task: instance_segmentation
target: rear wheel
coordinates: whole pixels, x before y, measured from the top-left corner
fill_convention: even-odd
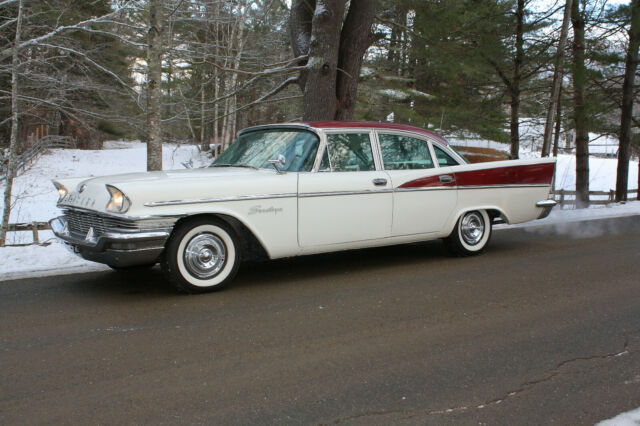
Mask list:
[[[201,218],[186,222],[176,228],[167,245],[162,263],[162,269],[168,279],[177,289],[191,293],[199,293],[219,290],[228,284],[235,276],[238,270],[240,262],[240,248],[236,234],[226,223],[218,220],[206,218]]]
[[[444,239],[445,247],[452,253],[459,256],[469,256],[478,254],[482,252],[490,240],[492,229],[491,219],[485,210],[467,212],[460,217],[453,231],[448,237]]]

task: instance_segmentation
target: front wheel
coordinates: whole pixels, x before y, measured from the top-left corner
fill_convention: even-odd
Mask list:
[[[469,256],[478,254],[482,252],[490,240],[492,229],[491,219],[485,210],[467,212],[460,217],[453,231],[448,237],[444,239],[445,247],[452,253],[459,256]]]
[[[240,246],[236,234],[226,223],[214,219],[200,218],[183,223],[175,230],[166,247],[162,263],[162,269],[168,279],[178,290],[193,293],[199,293],[219,290],[228,284],[235,276],[238,270],[240,262]]]

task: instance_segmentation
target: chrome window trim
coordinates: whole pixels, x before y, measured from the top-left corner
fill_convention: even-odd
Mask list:
[[[446,153],[453,159],[458,162],[457,166],[461,165],[465,165],[470,164],[465,161],[453,150],[449,148],[449,146],[442,145],[442,144],[434,140],[431,140],[432,145],[434,145],[441,149]],[[435,154],[435,149],[433,153],[435,159],[439,167],[439,164],[437,160],[437,156]],[[442,166],[445,167],[453,167],[457,165],[450,165],[448,166]]]
[[[322,162],[322,158],[326,149],[327,142],[326,138],[326,134],[323,130],[315,129],[314,130],[320,139],[320,144],[318,150],[316,154],[316,158],[311,172],[319,172],[320,166]]]

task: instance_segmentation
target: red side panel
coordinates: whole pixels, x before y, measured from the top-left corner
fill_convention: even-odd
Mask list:
[[[537,164],[494,168],[455,173],[454,178],[451,182],[444,183],[440,181],[440,175],[417,179],[405,183],[399,186],[399,188],[422,188],[456,186],[460,187],[485,186],[522,185],[543,184],[551,184],[552,179],[555,167],[555,163],[544,163],[542,164]],[[450,176],[451,174],[444,174]]]
[[[509,185],[546,184],[550,184],[553,176],[555,165],[554,163],[545,163],[541,164],[537,164],[496,168],[456,173],[457,186],[476,186],[499,185]]]

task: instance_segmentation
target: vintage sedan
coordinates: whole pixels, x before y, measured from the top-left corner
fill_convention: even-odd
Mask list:
[[[334,251],[414,242],[442,238],[450,251],[461,256],[478,254],[488,245],[494,222],[518,223],[545,217],[556,203],[548,198],[555,165],[555,159],[515,160],[470,164],[439,136],[423,129],[406,125],[364,122],[308,122],[256,126],[241,131],[237,140],[207,168],[130,174],[54,181],[60,196],[58,204],[64,214],[50,222],[53,232],[83,258],[123,269],[160,263],[168,279],[180,290],[194,292],[217,290],[230,282],[236,274],[242,260],[261,254],[271,259]]]

